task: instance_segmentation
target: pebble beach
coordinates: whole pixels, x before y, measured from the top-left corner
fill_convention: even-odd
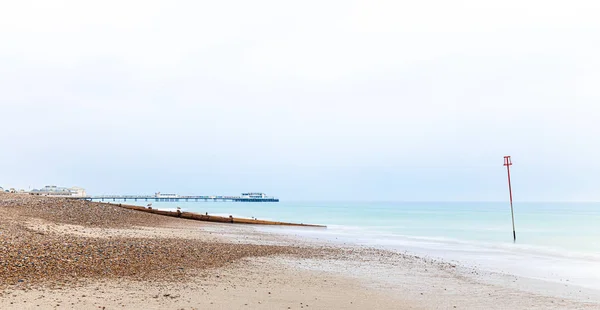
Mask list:
[[[455,264],[407,254],[366,248],[346,247],[261,232],[248,225],[200,222],[125,209],[114,205],[58,198],[0,193],[0,309],[305,309],[532,309],[562,309],[566,308],[595,309],[600,305],[600,297],[591,292],[569,287],[557,289],[546,284],[505,275],[489,274]]]
[[[100,230],[142,227],[165,227],[178,224],[171,218],[142,213],[104,204],[58,198],[39,197],[26,195],[0,194],[0,265],[0,282],[3,287],[16,286],[56,285],[98,279],[124,278],[142,280],[159,278],[165,280],[183,280],[190,274],[186,271],[220,267],[246,257],[256,257],[280,254],[308,256],[316,254],[314,250],[288,246],[253,245],[210,242],[180,238],[138,238],[134,236],[109,238],[84,237],[72,234],[45,233],[42,229],[31,229],[31,220],[36,219],[37,223],[60,224],[92,228]]]

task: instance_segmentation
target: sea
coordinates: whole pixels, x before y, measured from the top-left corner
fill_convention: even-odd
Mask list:
[[[184,211],[229,216],[324,225],[328,228],[280,227],[263,226],[256,229],[310,239],[350,245],[368,246],[433,258],[490,271],[596,289],[600,289],[600,203],[567,203],[563,202],[515,203],[514,208],[517,240],[513,240],[510,204],[498,202],[282,202],[276,203],[208,202],[153,202],[153,208],[174,210],[179,207]],[[149,202],[137,202],[143,206]]]

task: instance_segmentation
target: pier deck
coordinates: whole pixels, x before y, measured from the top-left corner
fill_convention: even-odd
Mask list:
[[[149,195],[103,195],[99,196],[71,197],[67,198],[100,202],[105,201],[138,201],[171,202],[202,202],[217,201],[224,202],[222,201],[241,202],[279,202],[278,198],[269,197],[261,198],[252,198],[237,196],[188,196],[164,197]]]

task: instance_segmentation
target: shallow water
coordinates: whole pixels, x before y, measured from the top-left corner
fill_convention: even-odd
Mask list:
[[[183,202],[153,203],[153,207],[163,209],[175,209],[178,205],[185,211],[243,217],[328,225],[328,229],[265,227],[260,229],[312,238],[326,239],[332,241],[373,246],[452,260],[490,270],[600,289],[600,203],[515,203],[515,218],[518,241],[513,244],[510,208],[507,203],[457,202],[311,202],[249,203],[219,202]],[[147,202],[138,202],[142,206]]]

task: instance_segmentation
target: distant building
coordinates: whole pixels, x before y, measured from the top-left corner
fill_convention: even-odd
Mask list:
[[[259,199],[263,199],[267,197],[266,194],[262,193],[242,193],[242,198]]]
[[[72,187],[68,189],[70,190],[72,196],[79,197],[86,197],[87,195],[87,194],[84,188],[76,187]]]
[[[53,185],[48,185],[41,189],[36,191],[41,195],[54,196],[71,196],[71,193],[69,189],[64,187],[60,187]],[[32,191],[33,192],[37,190]]]
[[[167,194],[159,192],[156,192],[155,195],[156,198],[179,198],[179,195],[177,194]]]
[[[86,192],[84,188],[76,187],[67,188],[65,187],[60,187],[53,185],[48,185],[41,189],[34,189],[29,193],[33,195],[54,196],[68,196],[83,197],[87,196]]]

